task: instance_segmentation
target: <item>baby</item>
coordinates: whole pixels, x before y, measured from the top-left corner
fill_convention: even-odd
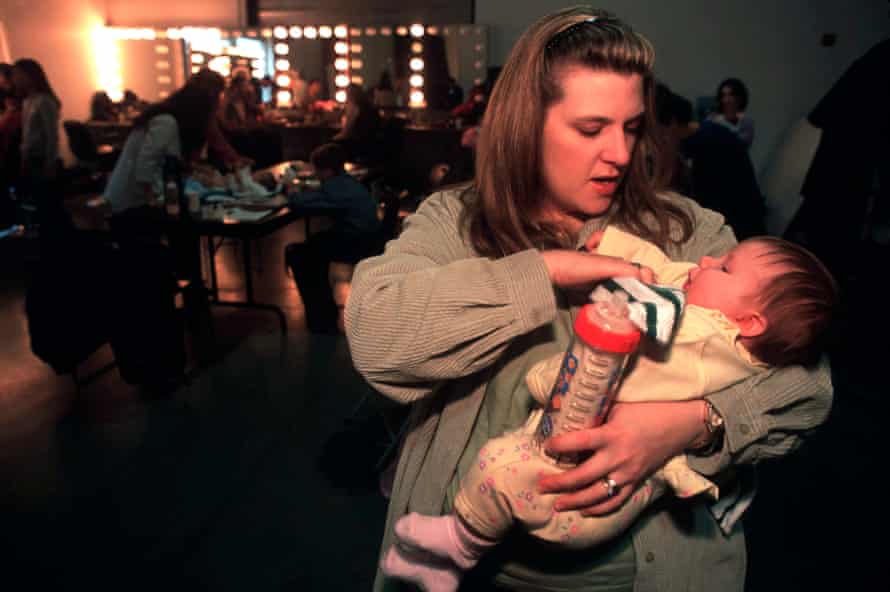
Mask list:
[[[656,246],[612,227],[591,240],[601,254],[618,256],[652,268],[657,283],[680,287],[686,291],[688,305],[666,357],[639,356],[624,378],[618,394],[618,401],[682,400],[700,398],[773,366],[814,363],[818,357],[837,296],[835,283],[828,271],[814,256],[797,245],[772,237],[759,237],[742,242],[721,258],[703,257],[698,265],[671,261]],[[385,555],[381,567],[387,575],[409,580],[432,592],[456,590],[463,572],[474,566],[486,551],[503,539],[514,523],[519,521],[532,536],[574,548],[592,547],[624,531],[649,503],[670,488],[680,498],[703,494],[717,498],[718,487],[688,467],[683,455],[672,458],[648,480],[616,511],[605,516],[585,517],[577,511],[553,512],[556,494],[538,494],[537,483],[541,477],[563,470],[532,439],[543,412],[538,408],[521,429],[485,443],[473,468],[464,476],[451,515],[427,516],[412,513],[400,519],[394,528],[398,541]],[[525,377],[530,393],[540,404],[546,405],[563,354],[536,364]]]

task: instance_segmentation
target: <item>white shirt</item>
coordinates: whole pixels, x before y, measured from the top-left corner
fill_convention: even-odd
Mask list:
[[[144,128],[136,128],[130,133],[120,156],[105,188],[104,197],[111,204],[113,214],[129,209],[147,204],[143,187],[144,183],[150,185],[154,194],[158,196],[163,195],[163,167],[167,156],[181,158],[181,150],[178,126],[174,117],[168,114],[161,114],[150,119]]]

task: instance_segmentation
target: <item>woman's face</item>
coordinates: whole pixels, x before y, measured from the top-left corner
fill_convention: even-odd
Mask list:
[[[642,76],[595,70],[582,66],[568,66],[558,76],[563,96],[546,110],[542,142],[542,174],[547,195],[543,214],[545,219],[558,220],[570,232],[576,231],[586,219],[605,214],[628,166],[643,123],[644,109]]]
[[[720,88],[720,102],[721,112],[729,111],[734,112],[738,112],[738,105],[737,98],[730,86],[726,85]]]
[[[17,95],[21,97],[27,96],[30,92],[32,88],[31,81],[27,74],[20,69],[14,67],[12,73],[12,81],[13,87]]]

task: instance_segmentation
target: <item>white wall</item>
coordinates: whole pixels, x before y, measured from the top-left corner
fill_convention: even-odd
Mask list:
[[[0,4],[0,20],[5,30],[10,60],[33,58],[42,64],[53,87],[63,103],[62,118],[85,119],[89,112],[88,99],[97,86],[91,33],[94,27],[102,24],[104,16],[104,0],[3,0]],[[65,135],[61,133],[63,156],[68,156]]]
[[[106,0],[103,4],[105,5],[109,25],[120,26],[214,26],[228,28],[244,26],[246,19],[244,12],[245,0]]]
[[[852,62],[880,40],[890,36],[890,16],[886,0],[849,0],[843,3],[831,0],[715,0],[600,0],[593,5],[612,11],[650,39],[657,49],[656,74],[675,91],[694,101],[697,96],[713,95],[720,80],[732,76],[742,79],[748,87],[751,97],[749,111],[756,123],[756,136],[751,155],[756,168],[762,170],[785,131],[795,120],[806,115]],[[514,0],[476,0],[476,23],[489,25],[489,62],[501,65],[521,32],[535,19],[574,3],[554,0],[539,0],[533,3],[519,3]],[[830,48],[820,47],[822,33],[837,33],[837,44]]]

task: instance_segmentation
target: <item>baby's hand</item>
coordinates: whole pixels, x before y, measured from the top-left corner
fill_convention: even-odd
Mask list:
[[[584,245],[584,250],[591,252],[596,252],[602,240],[605,231],[601,230],[599,231],[595,231],[587,240]]]
[[[605,231],[601,230],[593,232],[584,244],[583,249],[585,252],[596,253],[602,241]],[[655,279],[654,273],[651,268],[635,263],[634,264],[639,270],[639,275],[638,279],[643,282],[649,284],[654,283]]]

